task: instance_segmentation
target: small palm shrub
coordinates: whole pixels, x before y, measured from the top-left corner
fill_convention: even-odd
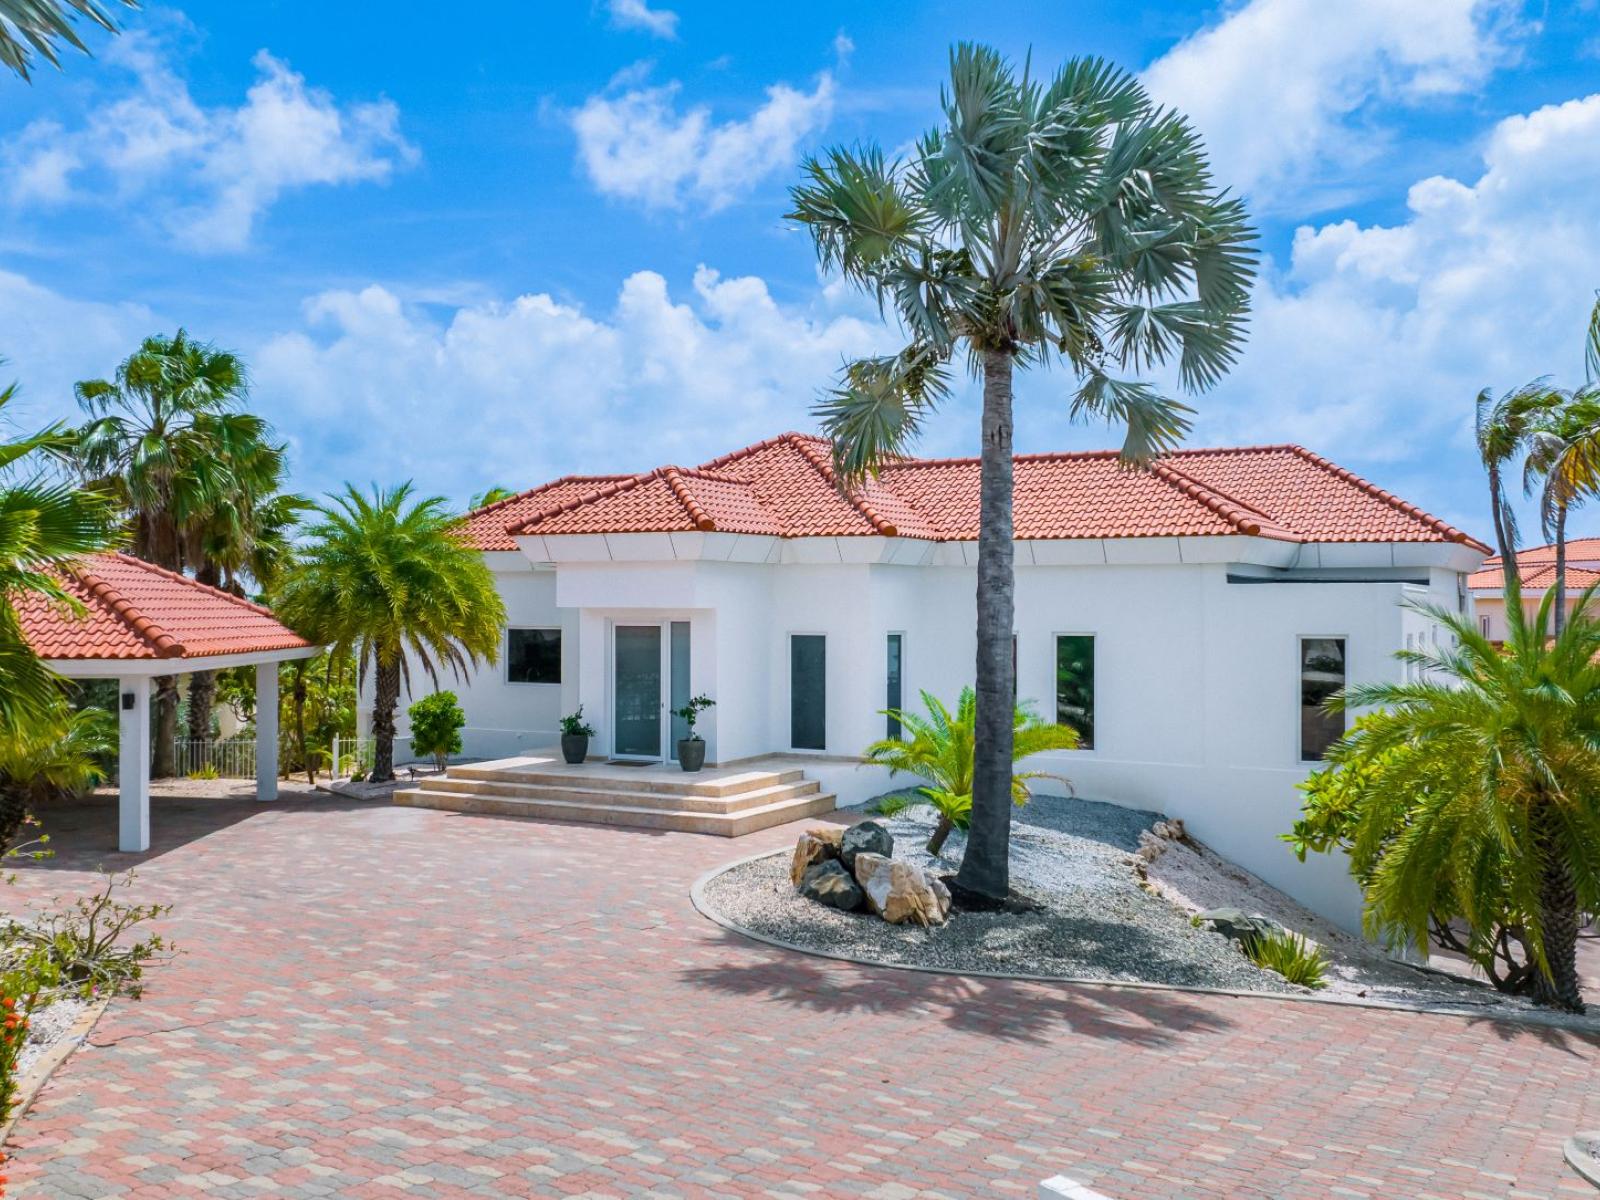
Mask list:
[[[106,762],[116,760],[116,720],[110,713],[94,708],[74,710],[60,697],[40,712],[28,714],[9,724],[0,723],[0,851],[13,845],[20,830],[41,807],[53,801],[81,795],[99,784],[106,776]]]
[[[927,716],[901,709],[885,710],[911,735],[909,739],[889,738],[872,743],[863,754],[867,761],[890,767],[891,774],[906,773],[922,777],[928,784],[917,789],[939,813],[939,823],[926,848],[930,854],[938,855],[952,830],[970,826],[975,755],[976,693],[970,686],[962,691],[954,714],[938,699],[925,691],[921,693]],[[1046,723],[1023,705],[1014,708],[1013,761],[1047,750],[1077,748],[1079,733],[1070,727]],[[1012,801],[1020,807],[1030,798],[1028,780],[1060,777],[1032,771],[1012,773]]]
[[[1304,937],[1286,931],[1279,933],[1245,939],[1242,948],[1247,957],[1258,966],[1278,973],[1288,982],[1314,989],[1325,987],[1326,956],[1320,947],[1312,947]]]
[[[914,806],[918,802],[910,795],[903,792],[896,792],[887,794],[876,799],[871,806],[870,811],[875,815],[886,817],[893,817]]]

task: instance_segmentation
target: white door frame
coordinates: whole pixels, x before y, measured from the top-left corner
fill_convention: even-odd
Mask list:
[[[670,721],[667,710],[670,681],[670,620],[613,620],[609,622],[608,636],[609,661],[606,679],[607,689],[607,708],[610,724],[611,759],[622,762],[668,762],[667,741],[670,735]],[[660,661],[659,676],[659,738],[658,753],[654,755],[627,754],[619,753],[617,747],[617,721],[616,706],[618,695],[616,676],[617,663],[616,644],[616,632],[619,627],[639,628],[654,627],[658,629]]]

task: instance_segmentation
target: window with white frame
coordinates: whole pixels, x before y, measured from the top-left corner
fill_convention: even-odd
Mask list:
[[[1326,706],[1328,699],[1345,687],[1347,679],[1346,654],[1346,639],[1339,637],[1302,637],[1299,641],[1300,705],[1300,759],[1307,762],[1323,760],[1328,748],[1345,733],[1345,718],[1343,712],[1329,712]],[[1414,635],[1408,635],[1408,645],[1414,645]]]

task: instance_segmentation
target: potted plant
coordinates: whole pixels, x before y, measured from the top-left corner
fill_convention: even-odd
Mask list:
[[[695,729],[697,718],[700,712],[713,706],[715,702],[706,695],[692,697],[684,706],[673,710],[673,715],[682,718],[688,727],[687,736],[676,743],[680,767],[687,772],[698,771],[704,766],[706,745]]]
[[[576,712],[560,717],[561,731],[561,747],[565,762],[572,765],[581,764],[586,760],[589,740],[595,733],[594,729],[583,720],[583,708],[581,704]]]

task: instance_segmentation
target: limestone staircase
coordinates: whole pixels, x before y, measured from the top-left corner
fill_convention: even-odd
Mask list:
[[[800,769],[783,766],[712,770],[699,774],[598,764],[568,767],[549,759],[522,758],[451,767],[444,775],[422,779],[415,788],[395,791],[396,804],[463,812],[521,816],[733,837],[833,811],[837,801]]]

